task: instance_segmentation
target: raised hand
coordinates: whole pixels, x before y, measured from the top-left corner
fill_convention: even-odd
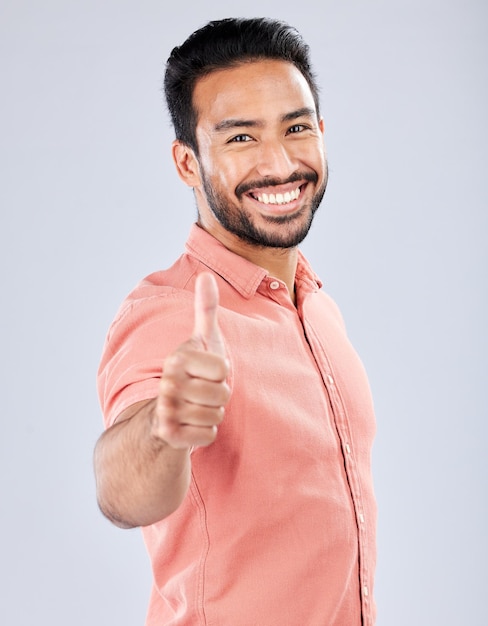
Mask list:
[[[216,281],[211,273],[203,273],[196,278],[195,295],[194,326],[192,336],[165,360],[156,404],[154,432],[171,447],[178,449],[209,445],[215,440],[218,426],[224,417],[224,406],[228,400],[230,394],[228,386],[225,381],[228,371],[223,342],[217,320],[217,311],[219,295]]]

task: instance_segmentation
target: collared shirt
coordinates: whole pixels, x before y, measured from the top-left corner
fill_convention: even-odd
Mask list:
[[[130,404],[156,396],[164,358],[190,337],[193,325],[193,295],[196,276],[204,270],[215,273],[220,295],[218,318],[230,364],[229,383],[232,393],[215,443],[192,452],[192,479],[188,494],[176,512],[160,522],[142,529],[155,576],[146,626],[178,625],[257,626],[372,626],[375,618],[374,589],[376,509],[370,467],[370,454],[375,431],[373,406],[365,371],[346,334],[341,314],[300,252],[296,278],[296,307],[291,301],[286,286],[263,269],[233,253],[194,224],[184,253],[170,269],[152,274],[140,283],[125,301],[109,331],[99,371],[99,394],[107,428]]]

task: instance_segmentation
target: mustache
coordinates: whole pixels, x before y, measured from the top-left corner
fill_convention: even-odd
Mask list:
[[[260,180],[256,180],[242,183],[236,187],[235,192],[236,196],[240,198],[244,194],[253,189],[256,189],[283,185],[300,181],[305,181],[314,183],[318,183],[318,175],[314,172],[304,172],[296,171],[286,179],[281,179],[274,177],[267,177]]]

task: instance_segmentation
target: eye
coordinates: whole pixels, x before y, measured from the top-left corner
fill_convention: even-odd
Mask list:
[[[295,124],[288,129],[288,133],[291,134],[299,133],[307,129],[307,126],[303,124]]]
[[[229,143],[233,143],[233,142],[237,143],[246,142],[252,141],[252,139],[249,135],[245,134],[241,134],[233,137],[227,142]]]

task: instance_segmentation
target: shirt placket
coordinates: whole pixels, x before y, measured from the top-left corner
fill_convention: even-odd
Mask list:
[[[344,459],[344,463],[357,523],[358,533],[359,568],[362,617],[363,626],[373,626],[370,594],[370,574],[368,565],[367,546],[367,528],[368,520],[366,519],[357,462],[352,442],[348,417],[340,391],[337,386],[329,360],[315,332],[309,323],[303,320],[304,330],[313,355],[318,366],[328,395],[333,418],[339,438]]]

